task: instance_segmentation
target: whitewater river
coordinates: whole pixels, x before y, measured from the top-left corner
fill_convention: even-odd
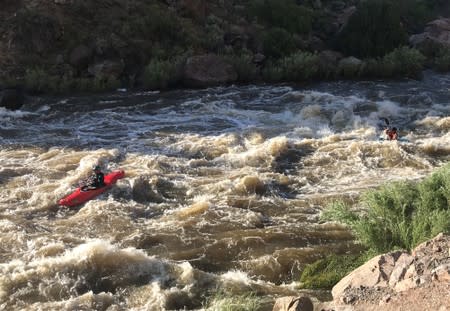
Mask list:
[[[358,250],[349,231],[341,225],[319,221],[320,212],[334,199],[356,200],[362,191],[393,180],[420,179],[447,162],[450,156],[450,76],[427,73],[423,81],[379,82],[332,82],[304,87],[288,86],[236,86],[190,91],[124,93],[60,98],[30,98],[21,111],[0,111],[0,310],[154,310],[203,309],[217,290],[227,294],[255,293],[270,309],[273,298],[298,294],[299,275],[306,264],[333,253],[350,253]],[[127,174],[113,189],[77,208],[59,208],[55,202],[75,189],[78,180],[85,178],[95,164],[100,164],[106,172],[122,168]],[[382,118],[388,118],[407,142],[385,142],[377,140],[383,125]],[[328,292],[309,292],[317,299],[329,299]]]

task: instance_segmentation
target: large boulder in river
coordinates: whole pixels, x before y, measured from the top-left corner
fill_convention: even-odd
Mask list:
[[[441,18],[428,23],[423,33],[413,35],[409,38],[410,44],[417,48],[423,53],[427,55],[433,55],[438,52],[440,47],[450,48],[450,18]]]
[[[208,54],[206,55],[201,55],[188,58],[184,68],[183,79],[185,85],[189,87],[208,87],[232,82],[236,81],[238,77],[237,73],[232,65],[226,62],[224,58],[220,56],[212,54]]]
[[[20,109],[24,102],[24,95],[21,89],[19,88],[10,88],[6,89],[0,90],[0,107],[4,107],[11,110],[15,110]]]

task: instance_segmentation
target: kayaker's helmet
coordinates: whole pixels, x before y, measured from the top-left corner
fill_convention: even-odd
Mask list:
[[[94,167],[93,165],[93,171],[96,172],[100,172],[101,170],[100,166],[99,165],[95,165]]]

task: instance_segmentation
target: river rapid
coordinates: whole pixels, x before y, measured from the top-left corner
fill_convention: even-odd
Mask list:
[[[236,86],[164,92],[119,92],[101,95],[58,98],[48,97],[31,98],[20,111],[0,110],[0,310],[153,310],[204,309],[217,290],[227,294],[254,293],[270,309],[274,298],[285,295],[296,295],[300,273],[306,264],[333,253],[339,254],[356,252],[358,248],[348,230],[341,225],[320,221],[320,213],[334,199],[356,200],[363,191],[394,180],[422,179],[450,159],[450,75],[427,73],[422,81],[333,82],[301,87],[285,85]],[[105,172],[122,169],[127,173],[112,189],[77,208],[57,207],[57,201],[74,190],[78,181],[89,175],[94,164],[100,164]],[[378,141],[385,121],[387,117],[405,141]],[[314,298],[329,299],[329,292],[309,292]]]

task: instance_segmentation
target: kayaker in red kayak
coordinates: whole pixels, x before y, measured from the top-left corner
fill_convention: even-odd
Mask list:
[[[386,140],[397,140],[398,138],[398,134],[396,126],[391,129],[392,128],[386,128],[385,130]]]
[[[88,180],[86,181],[70,194],[63,198],[58,201],[58,204],[62,206],[71,207],[78,206],[96,197],[111,188],[119,179],[124,178],[125,174],[124,170],[117,170],[104,175],[101,171],[100,167],[95,166],[91,181]]]
[[[97,189],[105,186],[104,179],[104,174],[101,170],[100,166],[97,165],[93,167],[93,172],[91,176],[90,176],[81,188],[82,191],[87,191]]]

